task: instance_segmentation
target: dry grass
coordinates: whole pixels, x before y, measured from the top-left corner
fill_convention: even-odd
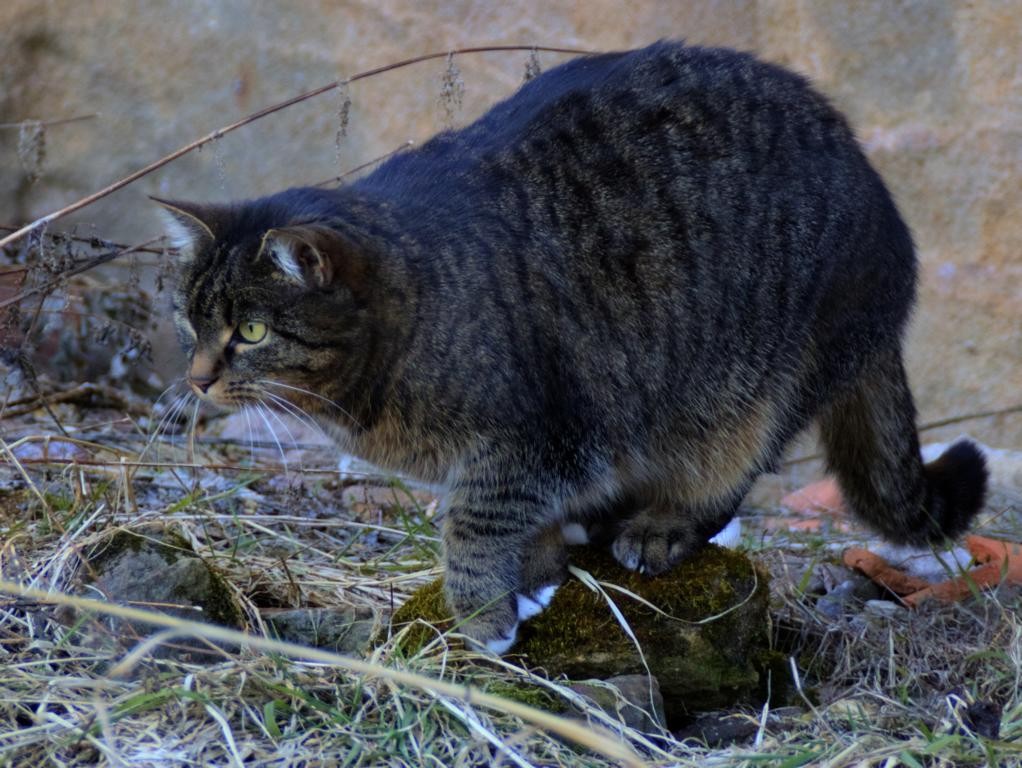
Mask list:
[[[444,635],[411,659],[402,655],[394,638],[357,660],[266,641],[261,612],[272,607],[350,605],[374,610],[383,627],[392,607],[438,572],[438,542],[429,506],[398,483],[392,483],[392,503],[386,503],[386,481],[373,477],[343,483],[326,471],[329,453],[307,449],[285,483],[278,474],[245,467],[248,448],[196,442],[194,462],[237,467],[240,471],[180,470],[172,483],[171,465],[186,463],[188,443],[166,437],[159,447],[160,461],[128,469],[72,466],[15,459],[20,448],[60,436],[50,424],[27,416],[6,425],[0,501],[0,567],[9,595],[0,618],[0,761],[7,765],[604,765],[622,765],[624,748],[650,764],[731,766],[862,765],[1022,765],[1021,627],[1018,594],[1003,590],[958,606],[935,606],[886,618],[863,612],[837,622],[824,619],[800,590],[801,568],[833,555],[824,540],[760,541],[754,547],[775,573],[777,643],[792,657],[801,691],[799,712],[771,718],[770,707],[743,715],[757,727],[743,742],[713,747],[632,732],[589,705],[560,681],[547,680],[516,664],[477,657]],[[143,530],[155,521],[170,525],[225,576],[245,609],[250,641],[216,651],[208,664],[152,657],[155,642],[97,641],[92,618],[68,627],[49,603],[25,588],[62,593],[72,585],[81,554],[119,529]],[[124,456],[128,421],[57,404],[56,413],[72,437],[81,422],[112,424],[82,443],[98,459]],[[562,720],[505,698],[524,684],[544,691],[574,717],[605,730],[582,729],[584,748]],[[999,740],[971,732],[965,705],[976,700],[1001,707]],[[159,640],[171,644],[184,633],[216,640],[217,630],[165,620],[178,628]],[[257,462],[269,465],[270,451],[256,447]],[[119,608],[92,604],[97,614]]]

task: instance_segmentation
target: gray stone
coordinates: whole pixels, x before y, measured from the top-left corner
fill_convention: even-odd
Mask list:
[[[78,592],[89,597],[101,596],[104,600],[194,621],[203,621],[234,627],[241,627],[241,611],[223,578],[196,553],[184,539],[167,530],[119,531],[85,555],[79,573]],[[112,639],[120,644],[132,644],[157,631],[152,625],[107,616],[97,619],[98,623],[82,622],[78,630],[88,634],[90,644]],[[175,638],[154,651],[154,655],[183,657],[211,651],[204,642],[185,638]],[[78,617],[64,615],[65,621],[78,623]]]
[[[862,603],[880,598],[884,591],[874,582],[861,574],[853,572],[848,569],[835,567],[829,572],[846,574],[847,578],[834,585],[824,594],[817,599],[816,608],[821,614],[832,620],[837,620],[861,609]]]
[[[886,619],[892,619],[900,613],[904,613],[906,609],[894,602],[887,600],[867,600],[864,606],[864,611],[870,615]]]
[[[348,607],[338,608],[316,608],[298,609],[272,613],[264,613],[263,617],[280,639],[295,643],[334,650],[340,653],[357,654],[364,652],[368,648],[371,639],[380,626],[370,610]]]
[[[639,731],[650,733],[657,733],[665,727],[664,701],[656,677],[635,674],[615,676],[602,681],[584,681],[571,684],[570,688],[589,699],[610,715],[618,719],[625,725]]]
[[[849,579],[839,584],[818,599],[816,603],[816,610],[829,619],[836,620],[849,613],[849,605],[855,598],[855,582]]]

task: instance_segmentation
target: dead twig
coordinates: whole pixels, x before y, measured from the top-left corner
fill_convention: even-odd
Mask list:
[[[593,51],[566,48],[514,45],[468,47],[448,51],[426,54],[364,71],[345,79],[337,80],[262,109],[234,122],[215,130],[92,194],[32,222],[1,239],[0,248],[20,239],[39,227],[62,218],[103,198],[202,146],[218,139],[224,135],[276,112],[353,82],[429,60],[463,54],[505,51],[538,51],[584,55],[592,54]]]
[[[18,460],[19,465],[38,465],[71,466],[105,468],[113,468],[119,470],[123,467],[132,468],[151,468],[171,470],[213,470],[247,472],[261,472],[281,474],[288,473],[292,474],[337,475],[338,471],[336,466],[317,468],[300,467],[280,464],[245,466],[217,463],[204,464],[195,462],[186,462],[174,463],[162,461],[109,461],[50,458],[27,458]],[[0,457],[0,465],[13,463],[8,459]],[[379,475],[366,473],[366,477],[383,477]]]
[[[339,175],[310,185],[316,187],[320,187],[339,182],[352,175],[373,165],[384,161],[398,153],[414,145],[414,140],[407,140],[394,149],[382,155],[378,156],[350,169]]]
[[[42,285],[27,289],[11,297],[0,302],[0,309],[19,302],[29,297],[42,292],[46,293],[56,288],[65,280],[113,260],[121,256],[128,255],[163,239],[162,235],[150,239],[138,245],[106,253],[78,264],[70,270]]]
[[[161,255],[177,250],[170,247],[162,248],[133,246],[108,240],[94,236],[88,237],[75,235],[65,232],[44,232],[43,235],[55,243],[64,243],[70,241],[86,244],[95,249],[121,249],[134,248],[136,252],[141,252]],[[20,228],[7,224],[0,224],[0,230],[14,232]],[[5,274],[12,271],[22,271],[28,268],[18,268],[0,273]]]
[[[26,123],[35,123],[40,126],[46,128],[94,119],[100,116],[97,113],[90,114],[58,119],[42,121],[38,121],[29,119],[19,122],[14,122],[0,123],[0,129],[19,129]]]
[[[126,396],[117,389],[97,383],[87,382],[68,389],[45,393],[40,391],[31,396],[12,401],[7,404],[8,409],[5,413],[5,417],[12,418],[30,413],[41,407],[59,403],[74,404],[91,408],[108,407],[127,412],[142,415],[148,414],[148,407],[138,403],[133,404]]]

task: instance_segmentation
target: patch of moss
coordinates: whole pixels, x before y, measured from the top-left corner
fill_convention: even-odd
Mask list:
[[[605,597],[573,579],[560,588],[547,610],[521,628],[521,639],[513,651],[525,655],[531,664],[575,679],[645,673],[646,666],[658,678],[671,720],[688,711],[727,706],[756,699],[761,684],[755,657],[769,648],[767,628],[768,578],[743,554],[711,545],[663,576],[651,579],[623,569],[607,552],[585,549],[571,553],[573,562],[599,580],[629,591],[661,609],[659,613],[616,589],[604,588],[636,637],[633,641],[609,608]]]
[[[799,703],[791,673],[787,655],[775,649],[760,650],[754,657],[753,662],[759,673],[759,681],[758,698],[763,701],[769,700],[773,707],[787,706]]]
[[[242,626],[242,613],[224,576],[204,561],[210,575],[210,584],[203,606],[203,614],[210,622],[237,628]]]
[[[485,687],[486,692],[507,699],[515,701],[556,714],[568,711],[567,704],[542,687],[522,682],[513,682],[501,680],[495,680]]]
[[[572,563],[597,579],[633,593],[659,608],[662,614],[615,589],[606,589],[641,646],[642,656],[607,605],[605,597],[572,578],[557,591],[548,609],[519,628],[519,641],[511,653],[524,656],[530,665],[574,679],[645,673],[644,661],[659,681],[672,720],[682,713],[762,699],[763,675],[768,668],[776,679],[782,661],[762,654],[769,653],[767,608],[769,579],[744,554],[711,545],[667,574],[651,579],[625,570],[606,552],[589,549],[573,550]],[[442,579],[421,588],[395,613],[392,624],[396,630],[421,619],[442,630],[451,628],[451,614],[444,599]],[[412,654],[436,636],[431,628],[413,626],[401,647]]]
[[[181,536],[169,530],[156,532],[118,531],[93,549],[89,556],[89,560],[96,564],[114,559],[127,552],[139,553],[143,548],[152,550],[169,563],[177,562],[180,557],[194,554],[190,544]]]
[[[391,627],[395,633],[418,621],[425,622],[412,625],[402,639],[399,649],[408,656],[414,655],[437,636],[436,631],[425,624],[431,625],[441,631],[448,631],[453,625],[453,614],[445,602],[443,578],[437,579],[422,587],[410,596],[394,613],[391,620]],[[378,637],[373,640],[374,645],[383,641],[384,637]]]
[[[43,497],[47,505],[53,510],[57,512],[67,512],[72,510],[75,505],[75,501],[74,497],[68,494],[64,493],[59,494],[48,491],[43,491]]]

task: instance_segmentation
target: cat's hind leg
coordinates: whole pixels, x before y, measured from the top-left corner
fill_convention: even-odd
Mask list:
[[[986,488],[987,472],[983,455],[974,444],[966,440],[955,443],[934,461],[924,465],[920,454],[913,402],[897,344],[875,353],[854,384],[821,411],[819,419],[829,467],[835,473],[844,496],[853,513],[891,541],[899,544],[928,545],[962,533],[982,506]]]

